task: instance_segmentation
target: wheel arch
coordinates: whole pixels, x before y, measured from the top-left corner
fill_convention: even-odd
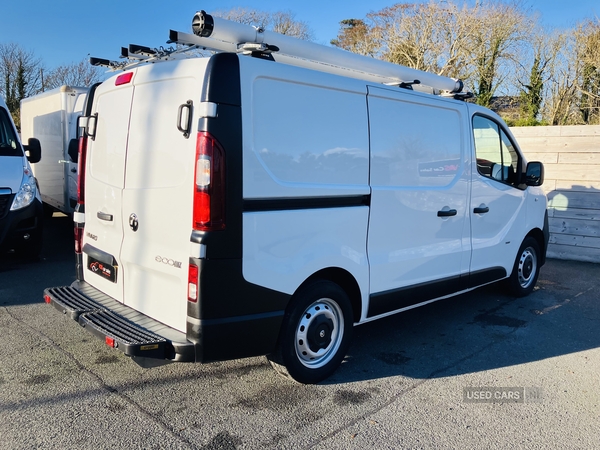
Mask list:
[[[540,266],[544,265],[546,260],[547,245],[547,241],[545,238],[544,232],[538,228],[535,228],[528,233],[526,237],[530,237],[534,238],[537,242],[540,248]]]
[[[362,303],[360,287],[354,276],[346,270],[338,267],[332,267],[328,268],[324,268],[313,274],[302,283],[295,292],[300,290],[307,285],[317,280],[325,280],[333,282],[342,288],[349,297],[351,304],[353,316],[353,322],[356,323],[360,321],[362,309]]]

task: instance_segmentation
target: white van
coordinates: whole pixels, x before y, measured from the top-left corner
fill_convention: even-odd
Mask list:
[[[66,214],[72,214],[77,203],[77,174],[78,134],[77,121],[79,116],[83,114],[86,99],[89,88],[79,87],[71,87],[66,85],[21,100],[21,135],[24,140],[34,136],[39,140],[43,149],[43,158],[32,166],[35,176],[38,181],[45,210],[50,216],[54,209],[58,210]]]
[[[276,369],[302,383],[315,383],[331,375],[345,356],[354,326],[504,279],[518,297],[531,293],[545,259],[548,231],[542,163],[525,161],[512,134],[496,113],[456,98],[460,93],[445,92],[448,97],[416,91],[418,81],[381,84],[370,59],[358,57],[365,71],[280,55],[288,43],[318,51],[323,47],[250,28],[269,44],[235,46],[248,55],[223,51],[208,58],[179,59],[152,57],[105,81],[95,92],[79,159],[82,173],[78,211],[74,212],[79,279],[71,286],[46,289],[44,299],[116,348],[144,364],[150,358],[172,361],[211,361],[266,354]],[[229,26],[233,34],[244,27],[200,12],[202,21],[223,32],[216,43],[199,26],[195,36],[172,31],[171,40],[221,49]],[[341,52],[337,65],[358,56],[325,47],[324,53]],[[384,67],[413,75],[411,70],[383,62]],[[418,75],[434,84],[439,78],[422,72]],[[228,42],[247,42],[237,35]],[[439,76],[440,86],[450,81]]]
[[[4,99],[0,97],[0,254],[10,251],[16,251],[29,256],[37,256],[41,249],[43,224],[42,205],[36,181],[29,163],[40,161],[41,149],[39,141],[34,138],[28,140],[28,145],[22,146],[11,116]],[[25,155],[26,150],[30,155]]]

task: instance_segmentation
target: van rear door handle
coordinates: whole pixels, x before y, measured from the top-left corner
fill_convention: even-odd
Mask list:
[[[455,209],[449,209],[447,210],[441,210],[437,212],[437,216],[440,217],[448,217],[457,215],[457,210]]]
[[[489,207],[485,206],[482,206],[474,208],[473,212],[476,214],[483,214],[489,212]]]
[[[108,221],[113,221],[113,215],[111,214],[106,213],[98,211],[97,213],[97,217],[101,220]]]

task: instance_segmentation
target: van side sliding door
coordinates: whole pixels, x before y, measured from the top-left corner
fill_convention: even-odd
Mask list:
[[[464,288],[470,256],[468,208],[469,182],[466,150],[469,142],[467,112],[464,103],[394,90],[370,87],[368,98],[371,147],[371,179],[372,191],[368,246],[370,266],[371,294],[368,316],[372,317],[454,293]]]

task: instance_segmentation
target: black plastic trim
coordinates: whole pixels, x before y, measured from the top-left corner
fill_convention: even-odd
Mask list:
[[[549,227],[548,210],[546,210],[545,213],[543,230],[544,242],[544,247],[542,250],[541,260],[540,265],[544,265],[546,261],[546,258],[549,241],[550,234]]]
[[[201,101],[206,102],[220,103],[237,106],[241,106],[241,96],[240,75],[239,60],[238,55],[231,53],[218,53],[210,58],[206,69]],[[219,110],[219,116],[221,111]]]
[[[114,256],[108,253],[98,249],[86,243],[81,251],[84,253],[98,261],[115,266],[117,265],[117,261]]]
[[[419,284],[370,295],[367,317],[373,317],[431,300],[449,295],[462,290],[466,289],[465,282],[465,277],[458,276]]]
[[[264,355],[274,350],[285,310],[291,295],[276,291],[251,283],[244,279],[242,272],[242,263],[241,259],[190,259],[190,263],[198,266],[199,272],[198,301],[194,303],[188,301],[188,317],[192,318],[188,323],[187,338],[197,344],[197,351],[196,360],[201,361],[222,360],[250,356]]]
[[[505,269],[501,267],[495,267],[460,276],[451,277],[392,290],[373,294],[370,295],[369,307],[367,317],[373,317],[400,309],[447,296],[472,288],[480,286],[506,278],[507,274]]]
[[[371,195],[355,195],[353,196],[342,196],[320,197],[303,198],[263,199],[248,199],[244,200],[243,207],[244,212],[280,211],[285,210],[315,209],[348,207],[370,206]]]
[[[210,320],[201,320],[196,323],[187,322],[187,339],[196,342],[196,361],[203,362],[234,359],[267,354],[274,351],[285,311],[275,311],[275,312]]]
[[[10,207],[14,199],[15,194],[9,194],[4,197],[6,214],[0,221],[0,252],[10,249],[19,249],[27,247],[30,243],[43,238],[43,207],[42,202],[35,198],[31,204],[23,208],[11,211]],[[29,234],[29,239],[24,239],[25,234]]]
[[[468,287],[473,288],[497,281],[507,277],[508,275],[506,271],[503,267],[495,267],[487,269],[469,273],[469,282]]]

